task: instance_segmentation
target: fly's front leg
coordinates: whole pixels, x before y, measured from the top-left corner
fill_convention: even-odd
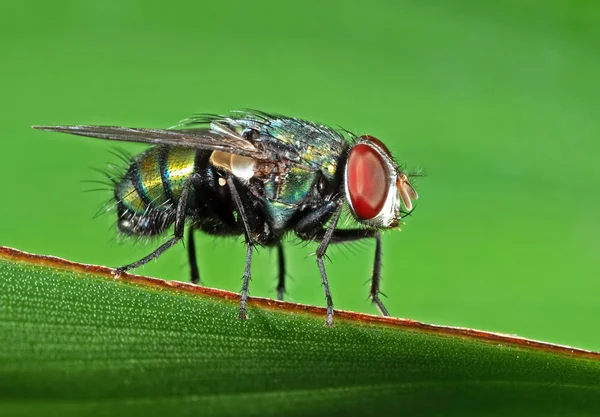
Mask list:
[[[297,224],[296,232],[300,238],[307,240],[314,240],[314,236],[309,235],[316,226],[322,228],[323,222],[331,215],[331,220],[321,240],[316,252],[317,263],[320,273],[324,289],[327,306],[327,314],[325,326],[329,327],[333,326],[333,314],[334,314],[332,297],[328,282],[324,262],[324,258],[328,246],[331,241],[334,231],[342,211],[342,200],[337,201],[331,202],[319,209],[311,213]]]
[[[376,242],[375,255],[371,280],[370,297],[384,316],[389,316],[388,312],[380,298],[381,268],[381,238],[379,232],[373,229],[339,229],[332,232],[329,238],[329,244],[337,244],[351,242],[371,238],[375,238]],[[300,239],[320,242],[324,242],[329,230],[319,226],[322,222],[324,216],[317,211],[313,212],[299,223],[305,232],[296,231]],[[324,267],[320,262],[319,267],[323,278],[324,272]],[[325,208],[325,213],[331,213]],[[316,228],[316,231],[310,230]],[[326,295],[328,291],[326,286]]]
[[[238,318],[244,321],[247,317],[247,307],[246,309],[248,294],[249,282],[251,278],[251,264],[254,244],[251,233],[250,226],[243,204],[232,177],[229,175],[226,180],[236,209],[244,227],[247,247],[246,258],[241,294],[240,308]]]
[[[158,258],[160,255],[173,246],[183,238],[187,201],[190,187],[192,186],[192,182],[196,174],[192,174],[186,181],[183,187],[177,207],[175,221],[174,232],[174,236],[151,253],[145,257],[135,262],[118,268],[116,270],[118,274],[138,267],[144,265],[154,259]]]
[[[383,303],[379,297],[380,293],[381,273],[381,260],[382,256],[381,249],[381,237],[378,231],[375,236],[376,242],[375,254],[371,284],[370,295],[372,300],[377,306],[383,316],[389,316],[389,314]]]

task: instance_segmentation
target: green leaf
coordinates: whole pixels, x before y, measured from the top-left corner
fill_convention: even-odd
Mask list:
[[[249,303],[249,321],[236,320],[238,294],[131,275],[114,280],[108,268],[80,265],[53,258],[35,256],[5,248],[0,250],[0,415],[166,415],[370,415],[533,415],[600,415],[600,354],[492,333],[428,325],[408,320],[392,319],[336,311],[335,328],[324,328],[324,309],[255,298]]]

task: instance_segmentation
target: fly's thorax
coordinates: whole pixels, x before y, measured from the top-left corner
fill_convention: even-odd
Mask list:
[[[402,173],[393,159],[390,152],[382,142],[371,136],[361,136],[357,142],[350,149],[346,165],[344,179],[345,195],[353,216],[361,223],[374,228],[393,228],[399,225],[401,218],[401,200],[407,211],[412,210],[412,201],[419,197],[410,184],[406,175]]]
[[[283,159],[261,160],[220,151],[213,151],[209,160],[211,165],[224,175],[230,174],[248,186],[248,190],[259,200],[273,230],[281,230],[285,229],[290,220],[296,215],[300,207],[311,193],[320,174],[312,165],[300,164]],[[222,177],[217,181],[221,187],[225,187],[227,183],[226,178]],[[330,172],[335,173],[331,168]]]
[[[323,170],[325,175],[334,178],[337,159],[346,152],[348,144],[345,139],[339,132],[324,125],[317,124],[309,121],[256,113],[242,113],[239,118],[225,118],[211,124],[211,130],[222,132],[224,128],[248,139],[267,154],[271,155],[270,160],[284,161],[304,166],[308,169],[315,171]]]
[[[315,182],[318,177],[318,173],[304,166],[292,164],[287,169],[280,171],[273,171],[269,177],[264,182],[263,206],[267,214],[272,227],[276,230],[282,230],[286,228],[289,223],[298,213],[298,212],[312,194]]]
[[[259,196],[269,200],[275,200],[284,204],[295,204],[302,199],[310,190],[317,172],[310,167],[283,160],[257,160],[253,158],[219,151],[213,151],[209,160],[211,164],[221,172],[231,174],[243,182],[248,182],[252,180],[262,185],[263,194]],[[226,178],[221,178],[219,182],[221,186],[226,186]]]

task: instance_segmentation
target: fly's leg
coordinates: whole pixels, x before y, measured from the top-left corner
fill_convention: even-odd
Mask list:
[[[375,257],[371,282],[370,297],[385,317],[390,315],[380,299],[381,267],[381,239],[378,231],[371,229],[338,229],[331,232],[329,239],[329,244],[337,244],[361,240],[369,238],[375,238],[376,242]],[[323,208],[323,211],[317,210],[313,212],[300,221],[296,230],[297,235],[304,240],[317,241],[321,241],[320,249],[327,236],[331,228],[331,224],[339,218],[334,215],[328,229],[323,228],[322,223],[330,214],[332,210],[332,206],[330,205]],[[322,277],[324,276],[324,266],[318,261]],[[328,287],[326,287],[326,298],[328,291]]]
[[[381,272],[381,260],[382,256],[381,249],[381,238],[380,233],[377,232],[375,236],[376,244],[374,261],[372,278],[371,283],[370,295],[372,300],[377,306],[383,316],[390,316],[379,296],[380,294]]]
[[[383,316],[388,316],[390,315],[380,298],[381,270],[382,261],[381,240],[380,233],[375,230],[367,229],[342,229],[338,230],[335,230],[331,239],[331,244],[337,244],[362,240],[369,238],[375,238],[376,243],[370,291],[370,298],[380,311]]]
[[[191,226],[188,231],[188,258],[190,267],[191,279],[192,284],[200,284],[200,279],[199,270],[197,260],[196,250],[194,236],[194,230]]]
[[[191,282],[195,284],[201,284],[195,244],[194,234],[195,230],[204,230],[211,234],[228,235],[238,235],[237,230],[233,230],[235,224],[235,220],[230,211],[218,206],[213,209],[213,203],[216,198],[215,192],[211,190],[213,178],[207,177],[203,177],[197,174],[191,179],[193,184],[195,193],[194,197],[196,201],[205,207],[212,217],[216,218],[220,221],[221,225],[210,225],[206,230],[202,224],[189,227],[188,234],[188,257],[190,268],[190,272]],[[230,226],[232,230],[228,230]]]
[[[251,263],[254,244],[251,233],[250,226],[243,204],[232,177],[228,176],[226,181],[230,191],[235,207],[244,226],[246,242],[247,246],[246,259],[242,285],[240,306],[238,318],[244,321],[247,317],[246,307],[247,303],[249,282],[251,278]]]
[[[278,264],[279,268],[278,283],[276,288],[277,292],[277,299],[281,301],[283,300],[285,291],[285,260],[284,256],[283,247],[280,242],[277,247],[278,255]]]
[[[240,307],[238,317],[241,320],[247,320],[247,311],[246,307],[247,303],[249,283],[251,276],[251,264],[253,249],[253,245],[248,243],[247,247],[245,268],[244,271],[242,288],[241,292],[241,296]]]
[[[323,222],[331,216],[331,221],[324,233],[316,252],[316,260],[320,273],[324,289],[327,306],[327,315],[325,325],[327,327],[333,326],[333,314],[334,314],[332,297],[328,282],[324,262],[324,258],[327,248],[331,242],[334,231],[342,211],[342,200],[335,201],[323,206],[323,207],[312,212],[303,219],[298,222],[296,230],[297,235],[305,240],[316,240],[310,234],[314,229],[320,227],[323,231]]]
[[[317,262],[319,268],[327,302],[327,316],[325,326],[329,327],[333,326],[333,303],[325,269],[323,256],[324,257],[328,246],[330,242],[335,228],[341,214],[342,205],[340,203],[339,206],[334,213],[323,239],[319,245],[316,252]]]
[[[181,193],[176,211],[174,231],[174,236],[151,253],[145,257],[137,261],[116,269],[117,274],[133,269],[137,268],[159,257],[163,253],[181,240],[184,232],[185,219],[187,200],[189,194],[189,190],[192,185],[193,178],[197,174],[193,174],[186,180]]]
[[[389,316],[389,313],[380,298],[381,270],[381,261],[382,257],[381,252],[381,240],[380,235],[377,231],[366,229],[368,230],[358,229],[344,229],[340,230],[335,230],[331,238],[330,244],[337,244],[357,241],[369,238],[375,238],[376,242],[375,255],[373,267],[373,271],[371,280],[370,297],[373,302],[378,308],[383,316]],[[320,230],[317,234],[310,238],[306,239],[302,236],[300,236],[302,239],[315,241],[316,240],[325,235],[326,230]]]

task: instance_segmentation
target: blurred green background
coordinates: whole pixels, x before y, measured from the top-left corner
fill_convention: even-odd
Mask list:
[[[222,113],[235,108],[254,108],[313,120],[380,137],[401,162],[428,175],[415,183],[421,197],[402,231],[384,234],[384,290],[392,315],[440,324],[473,327],[600,350],[600,193],[599,142],[600,5],[590,1],[516,1],[228,2],[107,0],[103,1],[3,2],[0,8],[0,119],[2,202],[0,221],[0,244],[82,262],[115,266],[139,259],[157,246],[117,242],[112,214],[92,218],[111,192],[83,192],[98,186],[81,181],[103,178],[95,171],[119,160],[109,153],[114,143],[31,130],[32,124],[105,124],[141,127],[168,127],[194,112]],[[336,308],[375,313],[367,298],[374,244],[331,249],[329,275]],[[203,237],[198,242],[202,280],[209,286],[238,291],[245,253],[240,241]],[[311,248],[288,243],[289,300],[323,306],[324,299]],[[254,259],[251,295],[275,297],[276,255],[263,248]],[[185,248],[179,246],[138,272],[168,279],[188,280]],[[120,147],[136,153],[145,147],[127,144]]]

